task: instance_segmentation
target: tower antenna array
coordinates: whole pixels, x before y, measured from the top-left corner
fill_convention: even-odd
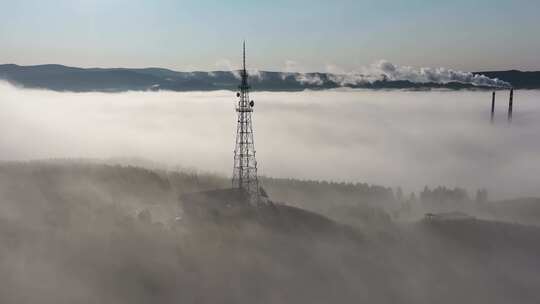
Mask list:
[[[252,122],[252,115],[254,104],[249,98],[249,93],[250,87],[248,83],[248,74],[246,68],[246,61],[245,40],[243,46],[243,66],[241,72],[241,84],[239,85],[237,95],[238,101],[236,109],[237,115],[237,128],[236,141],[234,153],[234,162],[232,184],[233,188],[239,188],[244,190],[250,195],[250,199],[254,202],[258,202],[260,198],[259,184],[257,174],[257,163],[255,155],[254,140]]]

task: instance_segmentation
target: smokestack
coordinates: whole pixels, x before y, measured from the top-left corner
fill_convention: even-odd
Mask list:
[[[491,113],[491,123],[495,122],[494,121],[495,104],[495,100],[496,92],[494,91],[492,92],[492,96]]]
[[[512,121],[513,103],[513,87],[510,91],[509,105],[508,112],[508,122],[510,123]]]

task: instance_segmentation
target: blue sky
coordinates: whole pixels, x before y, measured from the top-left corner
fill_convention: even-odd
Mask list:
[[[380,59],[385,59],[400,65],[447,67],[469,71],[505,69],[540,70],[540,0],[468,0],[440,1],[432,0],[282,1],[255,1],[231,0],[227,1],[119,0],[0,0],[0,63],[28,64],[56,63],[87,67],[142,67],[155,66],[183,70],[212,70],[236,67],[240,62],[241,41],[245,38],[248,42],[249,66],[264,70],[284,70],[288,62],[294,62],[294,68],[303,71],[326,71],[332,66],[345,70],[354,70]]]

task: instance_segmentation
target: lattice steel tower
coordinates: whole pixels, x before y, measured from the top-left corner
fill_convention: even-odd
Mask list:
[[[255,153],[252,120],[252,115],[254,104],[249,98],[249,91],[250,87],[248,83],[248,74],[246,68],[245,41],[243,47],[243,67],[241,71],[241,83],[237,94],[238,102],[236,109],[237,115],[237,126],[236,143],[234,153],[234,163],[232,184],[233,188],[241,188],[247,191],[250,195],[252,200],[259,201],[260,195],[257,173],[257,163]]]

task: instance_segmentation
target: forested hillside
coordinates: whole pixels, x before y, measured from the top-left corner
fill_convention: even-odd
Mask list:
[[[260,209],[256,218],[199,220],[181,212],[180,194],[229,186],[227,178],[205,174],[71,161],[0,163],[0,255],[0,303],[279,303],[538,303],[540,298],[537,292],[540,275],[536,270],[538,265],[540,228],[475,219],[428,219],[405,223],[393,220],[382,208],[375,210],[378,199],[393,201],[391,191],[385,187],[269,179],[262,180],[272,198],[272,192],[285,203],[289,194],[298,206],[309,207],[308,198],[317,201],[312,209],[322,209],[322,202],[354,209],[347,218],[349,225],[298,209],[287,211],[290,216],[273,222],[260,221],[267,209]]]

